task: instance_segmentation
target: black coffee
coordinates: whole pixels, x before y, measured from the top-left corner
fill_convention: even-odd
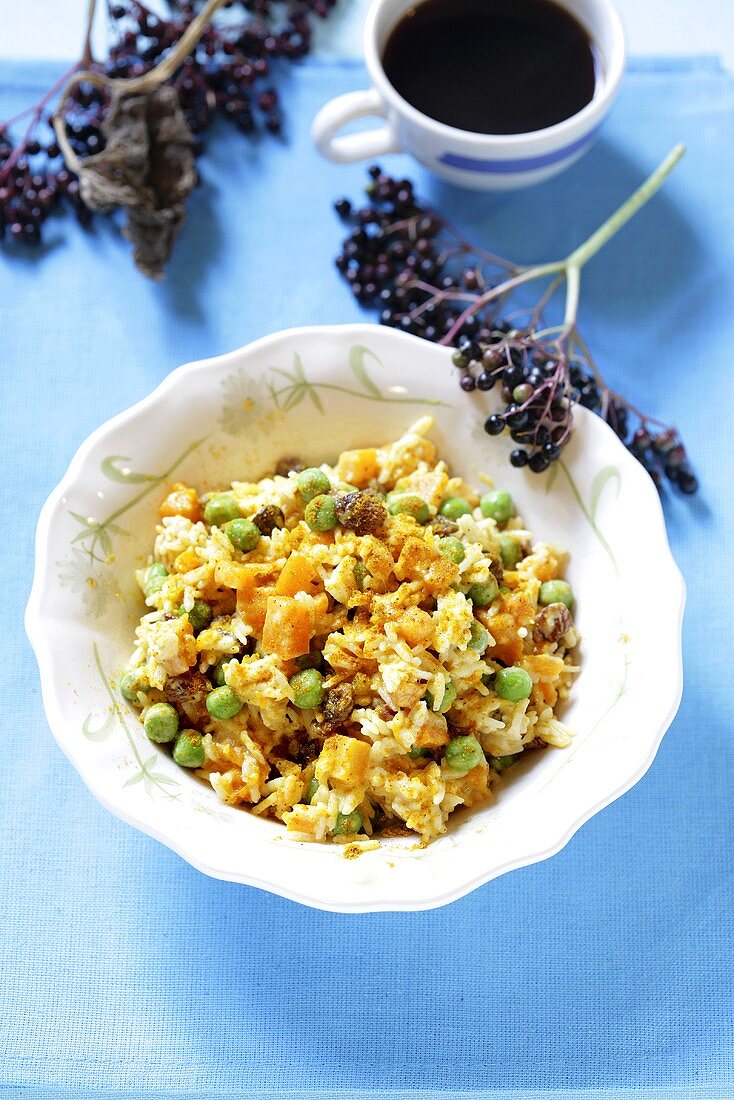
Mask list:
[[[594,97],[597,66],[596,50],[586,31],[573,16],[551,0],[425,0],[409,10],[391,32],[382,56],[386,75],[399,94],[421,112],[441,122],[466,131],[489,134],[518,134],[542,129],[573,116]]]

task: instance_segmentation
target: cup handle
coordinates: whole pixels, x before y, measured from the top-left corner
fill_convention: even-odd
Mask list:
[[[387,118],[387,109],[378,92],[374,89],[342,94],[328,102],[317,114],[312,125],[312,137],[320,153],[328,159],[338,163],[349,163],[399,151],[397,139],[389,123],[377,129],[337,137],[337,133],[345,124],[360,117],[371,116]]]

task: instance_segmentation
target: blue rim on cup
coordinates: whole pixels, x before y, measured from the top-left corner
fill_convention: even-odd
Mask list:
[[[338,163],[349,163],[401,151],[408,153],[439,177],[475,190],[512,190],[553,177],[576,161],[591,145],[618,92],[627,59],[623,27],[612,0],[556,0],[584,26],[598,50],[600,71],[594,97],[580,112],[548,128],[522,134],[502,135],[471,133],[439,122],[418,111],[395,90],[384,72],[381,55],[389,34],[415,0],[373,0],[365,22],[364,37],[365,58],[372,88],[345,94],[330,101],[316,114],[311,133],[318,150],[327,158]],[[345,125],[357,119],[370,116],[385,119],[382,127],[344,135],[339,133]]]

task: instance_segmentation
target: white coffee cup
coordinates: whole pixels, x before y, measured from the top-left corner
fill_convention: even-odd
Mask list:
[[[579,112],[558,124],[536,131],[507,136],[467,132],[434,120],[416,109],[395,90],[384,72],[381,56],[389,35],[406,11],[416,5],[416,0],[373,0],[367,15],[364,32],[365,59],[372,85],[369,90],[348,93],[331,100],[318,112],[312,127],[312,136],[319,151],[330,160],[343,164],[401,151],[409,153],[437,175],[455,183],[478,190],[511,190],[550,178],[577,160],[589,147],[616,97],[625,67],[626,52],[623,28],[612,0],[554,0],[573,15],[586,30],[598,50],[600,70],[594,96]],[[386,121],[382,127],[339,136],[339,131],[348,123],[363,116],[376,116]]]

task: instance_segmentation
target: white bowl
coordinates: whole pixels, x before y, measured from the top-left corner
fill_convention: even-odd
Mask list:
[[[582,409],[562,461],[541,477],[508,464],[509,440],[485,436],[486,394],[469,398],[459,390],[448,350],[383,327],[355,325],[298,329],[273,335],[228,355],[179,367],[145,400],[103,425],[83,444],[42,510],[37,532],[35,577],[26,615],[27,631],[38,658],[46,714],[57,741],[95,796],[114,814],[161,841],[208,875],[253,885],[317,908],[351,912],[423,909],[446,904],[508,870],[540,860],[560,850],[583,822],[630,788],[645,773],[679,704],[682,686],[681,637],[684,585],[669,549],[659,500],[652,481],[600,419]],[[434,438],[454,469],[475,483],[482,471],[510,490],[535,537],[559,543],[572,552],[568,575],[577,596],[577,621],[582,633],[582,670],[564,718],[577,734],[570,749],[550,749],[517,770],[492,805],[464,817],[426,850],[397,838],[348,861],[339,847],[290,840],[283,826],[222,804],[212,790],[175,765],[168,754],[148,740],[134,710],[119,698],[115,685],[128,657],[141,605],[132,573],[148,555],[159,501],[170,479],[190,481],[202,490],[263,475],[284,452],[315,461],[333,459],[341,449],[389,440],[419,416],[430,412],[436,419]]]

